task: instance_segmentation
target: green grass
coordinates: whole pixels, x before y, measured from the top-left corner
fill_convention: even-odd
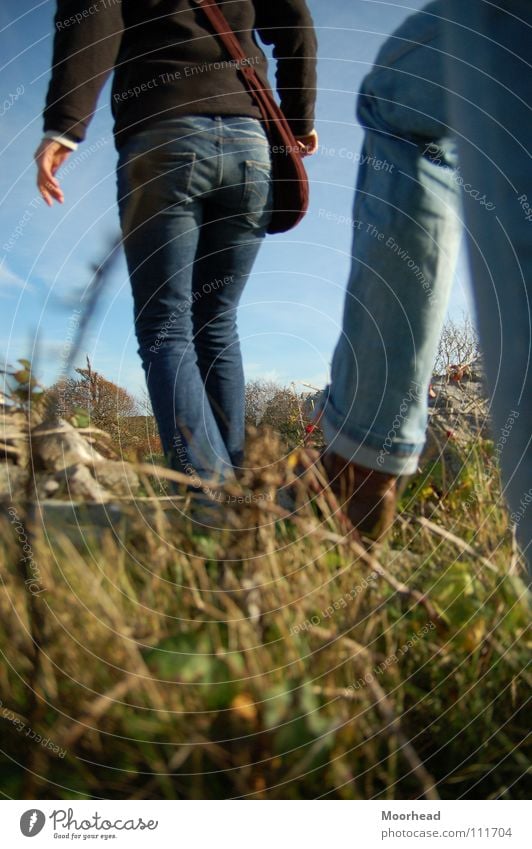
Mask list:
[[[458,477],[442,486],[441,469],[435,464],[408,487],[390,544],[370,556],[341,534],[331,499],[301,506],[295,519],[281,519],[272,497],[286,477],[285,464],[275,462],[276,445],[251,446],[251,466],[259,469],[242,482],[242,492],[262,497],[229,510],[219,533],[201,533],[186,519],[148,528],[133,507],[119,534],[109,530],[75,544],[56,533],[48,539],[37,524],[29,538],[43,593],[34,597],[26,590],[19,546],[8,519],[2,523],[0,645],[4,661],[0,675],[0,785],[5,796],[17,798],[340,798],[344,799],[485,798],[525,798],[527,721],[528,602],[489,451],[482,444],[469,454]],[[51,744],[35,743],[36,732]]]

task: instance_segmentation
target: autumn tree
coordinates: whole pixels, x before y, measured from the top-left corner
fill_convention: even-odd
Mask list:
[[[302,400],[290,388],[278,387],[276,392],[268,402],[261,420],[261,424],[272,427],[284,440],[291,448],[300,443],[304,434],[304,425],[302,421]]]
[[[71,419],[77,415],[86,414],[90,425],[106,431],[111,437],[115,445],[124,445],[125,441],[131,442],[130,426],[139,415],[139,404],[132,394],[123,388],[108,380],[92,368],[89,358],[87,356],[87,367],[74,369],[78,377],[63,378],[50,388],[48,395],[58,414],[63,418]]]
[[[449,375],[453,369],[459,369],[468,366],[476,360],[480,354],[478,335],[469,316],[465,316],[460,323],[449,318],[444,324],[440,338],[434,369],[434,374]]]
[[[163,453],[162,446],[153,409],[149,395],[146,389],[143,389],[138,399],[139,414],[127,417],[127,431],[129,440],[135,447],[138,453],[145,459],[149,458],[153,459],[155,455],[161,460]],[[121,434],[122,442],[123,438]]]
[[[280,389],[279,385],[272,381],[261,379],[257,379],[246,384],[245,397],[245,413],[246,423],[253,426],[258,426],[262,420],[268,405]]]

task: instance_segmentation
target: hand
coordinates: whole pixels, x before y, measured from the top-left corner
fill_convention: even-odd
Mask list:
[[[303,157],[312,155],[317,152],[319,145],[319,140],[317,130],[312,130],[309,134],[302,136],[297,136],[296,139],[297,140],[301,150],[301,154]]]
[[[59,184],[59,181],[55,178],[55,174],[71,152],[71,149],[52,139],[44,139],[41,143],[34,154],[34,158],[37,164],[37,185],[45,203],[51,207],[54,199],[60,203],[64,203],[64,196]]]

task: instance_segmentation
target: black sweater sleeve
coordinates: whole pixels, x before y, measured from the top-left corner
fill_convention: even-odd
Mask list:
[[[52,75],[48,91],[44,113],[44,131],[53,130],[67,135],[78,141],[84,139],[101,90],[114,67],[121,40],[123,27],[120,0],[57,0],[57,8],[54,23],[55,28]]]
[[[273,45],[273,55],[277,62],[276,85],[281,102],[281,106],[295,133],[301,135],[307,134],[313,128],[316,97],[316,69],[317,41],[312,18],[305,0],[254,0],[257,17],[257,30],[261,39],[265,44]]]

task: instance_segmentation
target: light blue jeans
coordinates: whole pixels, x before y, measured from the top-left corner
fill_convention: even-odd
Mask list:
[[[479,0],[437,0],[407,19],[385,44],[362,85],[358,105],[358,118],[366,130],[353,213],[353,260],[346,298],[342,331],[333,359],[331,384],[325,395],[323,425],[328,449],[368,467],[397,475],[415,472],[424,442],[427,417],[427,391],[453,277],[462,227],[465,219],[478,322],[490,395],[494,440],[499,447],[505,490],[520,543],[530,562],[532,529],[531,385],[532,161],[528,152],[532,135],[531,89],[532,4],[527,0],[507,0],[502,9]]]

